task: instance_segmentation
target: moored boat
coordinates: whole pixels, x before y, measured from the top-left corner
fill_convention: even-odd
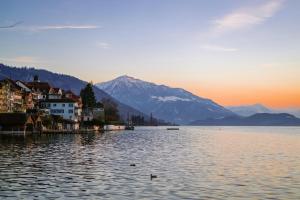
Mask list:
[[[112,131],[125,130],[125,126],[123,125],[105,125],[104,127],[104,131]]]
[[[167,130],[179,130],[179,128],[171,127],[173,128],[167,128]]]

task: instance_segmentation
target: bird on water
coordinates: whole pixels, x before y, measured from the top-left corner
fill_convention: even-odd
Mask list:
[[[151,180],[158,177],[157,175],[150,174],[150,178]]]

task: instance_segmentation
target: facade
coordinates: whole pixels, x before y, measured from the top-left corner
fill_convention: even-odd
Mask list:
[[[75,108],[77,105],[77,104],[74,100],[65,98],[63,99],[50,99],[44,100],[40,102],[40,108],[43,109],[48,110],[48,112],[52,115],[58,115],[62,117],[63,119],[70,120],[77,122],[79,121],[79,119],[76,115],[75,112]]]
[[[77,119],[81,120],[82,116],[82,100],[80,96],[75,95],[72,91],[69,90],[64,93],[64,98],[72,99],[72,100],[76,102],[75,105],[75,115]]]
[[[21,88],[13,81],[9,79],[5,79],[0,81],[0,112],[23,112],[25,111],[25,107],[23,101],[23,94]]]

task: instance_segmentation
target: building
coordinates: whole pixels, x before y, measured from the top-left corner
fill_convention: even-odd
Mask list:
[[[105,121],[105,117],[104,108],[85,108],[84,110],[83,108],[82,119],[85,123],[86,122],[95,120],[103,122]]]
[[[49,91],[48,95],[48,99],[61,99],[63,94],[63,90],[59,88],[51,88]]]
[[[35,123],[31,116],[26,114],[27,113],[0,113],[0,130],[3,131],[34,131],[35,127]]]
[[[30,82],[26,83],[26,85],[31,91],[33,95],[33,99],[37,102],[38,101],[47,99],[50,91],[51,91],[52,87],[50,86],[48,82],[40,82],[38,76],[35,76],[33,82]]]
[[[17,85],[13,80],[9,79],[5,79],[0,81],[0,112],[24,112],[27,110],[26,109],[23,102],[23,95],[22,88]]]
[[[77,117],[75,113],[75,109],[77,106],[77,102],[71,99],[64,98],[62,99],[47,99],[40,102],[40,108],[44,110],[47,110],[49,114],[54,115],[58,115],[62,117],[63,119],[70,120],[77,122],[80,121],[78,117]]]
[[[82,100],[80,96],[75,95],[72,91],[69,90],[65,92],[64,93],[63,97],[65,98],[74,100],[76,102],[75,107],[75,115],[79,121],[81,120],[82,116]]]

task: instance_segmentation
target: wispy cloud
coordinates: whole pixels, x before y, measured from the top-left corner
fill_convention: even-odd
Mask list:
[[[103,49],[107,49],[110,48],[111,45],[108,43],[104,42],[100,42],[96,44],[96,46]]]
[[[17,22],[16,22],[12,24],[4,26],[0,26],[0,30],[1,29],[13,28],[16,27],[18,25],[24,23],[21,21]]]
[[[7,58],[0,58],[0,61],[3,62],[17,63],[20,64],[39,64],[45,62],[40,59],[36,57],[28,56],[17,56],[19,57]]]
[[[21,26],[13,28],[13,30],[27,31],[34,32],[49,31],[54,30],[52,31],[67,30],[85,30],[98,29],[103,27],[96,25],[42,25],[40,26]]]
[[[238,51],[238,49],[234,48],[230,48],[217,45],[210,45],[209,44],[201,46],[201,48],[209,51],[213,51],[226,52],[231,52]]]
[[[235,10],[219,19],[213,21],[213,32],[217,34],[220,34],[233,31],[238,30],[249,28],[262,23],[266,20],[274,15],[277,11],[281,9],[285,0],[267,0],[266,3],[258,5],[253,7],[241,8],[237,10]]]
[[[32,27],[33,29],[38,30],[55,30],[72,29],[96,29],[101,27],[94,25],[50,25],[48,26],[40,26]]]

